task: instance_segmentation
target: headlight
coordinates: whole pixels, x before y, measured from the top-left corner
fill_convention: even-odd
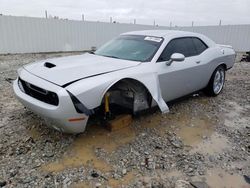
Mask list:
[[[21,82],[19,78],[18,79],[18,85],[21,91],[25,93],[25,91]]]

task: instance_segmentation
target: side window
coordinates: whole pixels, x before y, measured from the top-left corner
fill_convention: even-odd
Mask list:
[[[197,51],[194,45],[192,38],[185,38],[184,40],[186,48],[187,48],[187,54],[185,55],[184,53],[185,57],[189,57],[198,55]]]
[[[193,38],[193,41],[198,54],[200,54],[205,51],[208,47],[207,46],[204,42],[197,38]]]
[[[170,60],[171,55],[175,53],[180,53],[184,55],[185,57],[189,57],[192,56],[197,55],[197,52],[193,42],[191,38],[185,37],[187,38],[179,38],[171,40],[164,50],[158,60],[158,62],[166,61]]]

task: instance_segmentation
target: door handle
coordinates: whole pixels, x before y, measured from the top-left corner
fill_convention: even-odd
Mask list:
[[[201,61],[196,61],[196,65],[197,64],[201,63]]]

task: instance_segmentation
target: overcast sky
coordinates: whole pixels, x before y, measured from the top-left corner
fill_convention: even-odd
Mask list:
[[[49,11],[47,15],[58,16],[61,18],[65,18],[77,20],[81,20],[81,15],[84,14],[86,20],[93,21],[102,21],[109,22],[111,16],[115,21],[123,23],[132,23],[135,18],[138,24],[153,24],[155,19],[157,25],[164,25],[168,26],[172,21],[173,25],[184,26],[191,25],[192,21],[194,21],[194,25],[218,25],[221,18],[222,24],[226,25],[231,24],[250,24],[250,0],[125,0],[56,0],[0,0],[0,14],[20,16],[45,17],[45,10]]]

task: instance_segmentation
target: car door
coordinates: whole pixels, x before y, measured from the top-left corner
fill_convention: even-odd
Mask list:
[[[192,37],[185,37],[179,38],[174,39],[169,42],[159,58],[156,64],[159,77],[159,79],[162,95],[165,101],[169,101],[191,93],[201,88],[202,70],[200,69],[202,61],[202,57],[197,50],[193,41]],[[174,62],[169,66],[166,65],[166,62],[170,60],[170,58],[173,53],[180,53],[185,56],[185,60],[181,62]]]

